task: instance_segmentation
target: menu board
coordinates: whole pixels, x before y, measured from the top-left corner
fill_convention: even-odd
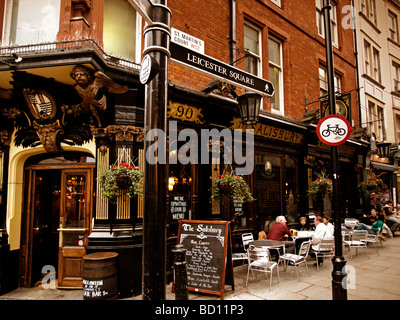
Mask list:
[[[170,207],[171,219],[174,220],[178,220],[187,218],[187,196],[181,195],[175,195],[170,197]]]
[[[179,220],[179,226],[178,243],[182,244],[187,251],[186,256],[187,284],[188,290],[220,295],[223,300],[223,296],[226,276],[226,262],[232,261],[231,256],[231,248],[229,234],[229,222],[223,221],[209,221]],[[229,276],[228,281],[231,280],[233,289],[233,268],[231,262],[229,265]],[[226,259],[228,253],[229,257]]]

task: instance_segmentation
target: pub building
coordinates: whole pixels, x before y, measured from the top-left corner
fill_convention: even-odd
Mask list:
[[[32,287],[53,267],[56,273],[59,288],[82,288],[83,257],[90,252],[118,252],[119,297],[140,295],[142,287],[142,239],[143,199],[122,194],[114,205],[102,197],[98,179],[102,172],[122,160],[128,163],[133,160],[141,169],[145,160],[143,149],[144,134],[143,129],[144,106],[143,87],[138,84],[138,75],[133,73],[128,77],[117,72],[96,55],[90,57],[97,62],[52,68],[54,78],[45,77],[35,70],[21,71],[9,71],[11,89],[2,91],[1,106],[2,141],[1,150],[3,187],[1,200],[2,226],[2,292],[21,286]],[[170,84],[168,88],[168,121],[177,123],[169,129],[168,139],[176,139],[178,132],[189,128],[198,134],[200,142],[208,144],[208,162],[188,163],[170,163],[165,181],[168,185],[167,206],[167,281],[172,281],[172,249],[177,242],[178,221],[182,219],[232,221],[232,252],[241,251],[241,234],[249,231],[255,235],[279,215],[286,215],[289,226],[294,226],[302,215],[312,215],[318,204],[310,203],[306,193],[312,169],[329,166],[330,151],[317,140],[314,124],[303,121],[296,121],[261,111],[258,122],[251,126],[243,126],[233,86],[220,81],[213,81],[201,93]],[[212,141],[202,141],[200,131],[213,128],[219,130],[252,128],[254,133],[254,171],[245,177],[256,201],[245,203],[210,203],[210,191],[212,180],[224,172],[225,165],[223,161],[224,141],[220,140],[220,158],[212,158]],[[357,181],[354,166],[362,163],[364,143],[349,140],[341,151],[341,169],[353,175],[343,175],[342,186],[352,188]],[[85,91],[76,80],[78,72],[88,75],[92,85]],[[185,150],[186,141],[169,141],[170,153]],[[349,210],[355,207],[350,191],[343,192]],[[97,72],[98,65],[105,72]]]

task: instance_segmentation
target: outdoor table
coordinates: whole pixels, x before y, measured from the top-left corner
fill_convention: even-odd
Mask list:
[[[264,247],[270,249],[276,249],[280,252],[281,249],[283,249],[283,255],[285,252],[285,243],[284,241],[274,240],[270,240],[266,239],[268,240],[255,240],[249,243],[249,246],[262,247]]]
[[[314,234],[314,231],[303,231],[291,230],[292,234],[292,238],[294,239],[303,238],[312,238]]]

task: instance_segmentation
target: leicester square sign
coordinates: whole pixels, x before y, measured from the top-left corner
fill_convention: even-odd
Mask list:
[[[272,96],[274,93],[274,88],[272,83],[222,62],[184,47],[176,43],[172,42],[170,44],[171,59],[175,62],[185,65],[215,77],[232,84],[258,93],[265,96]]]

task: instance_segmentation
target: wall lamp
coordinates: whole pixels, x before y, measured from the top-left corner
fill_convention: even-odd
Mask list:
[[[262,96],[256,93],[248,92],[247,92],[237,98],[239,105],[240,112],[242,121],[244,125],[253,125],[257,123],[258,121],[260,109],[260,105]]]

